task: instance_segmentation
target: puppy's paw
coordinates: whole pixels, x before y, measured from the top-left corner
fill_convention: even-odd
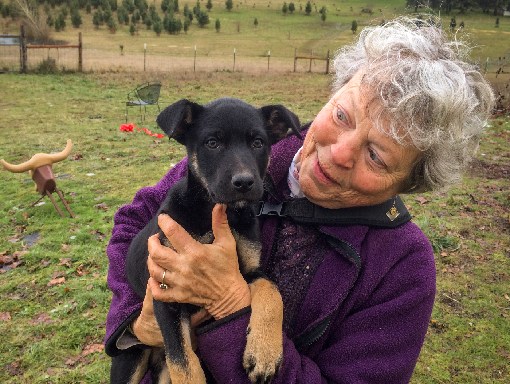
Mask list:
[[[248,328],[247,343],[243,357],[243,365],[252,383],[261,384],[269,383],[278,371],[282,362],[283,354],[283,341],[281,327],[268,327],[267,324],[263,327]]]

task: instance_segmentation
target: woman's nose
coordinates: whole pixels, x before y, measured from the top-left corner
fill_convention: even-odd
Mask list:
[[[357,160],[359,156],[360,150],[359,140],[354,132],[344,132],[342,135],[338,136],[337,141],[331,145],[331,150],[332,160],[335,165],[345,168],[349,169],[353,167]]]

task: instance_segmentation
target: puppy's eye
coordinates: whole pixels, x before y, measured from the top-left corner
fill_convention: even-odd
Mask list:
[[[259,138],[257,138],[253,140],[252,145],[253,148],[262,148],[264,144],[263,140]]]
[[[215,149],[218,148],[219,144],[219,142],[218,140],[214,138],[209,138],[205,143],[206,146],[211,149]]]

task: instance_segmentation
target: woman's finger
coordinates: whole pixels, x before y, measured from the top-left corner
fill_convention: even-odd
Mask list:
[[[230,242],[234,239],[230,228],[228,222],[226,211],[227,207],[223,204],[216,204],[213,209],[212,214],[212,228],[214,239],[214,244],[221,244],[225,242]]]
[[[191,246],[195,244],[196,242],[187,231],[167,214],[160,214],[158,217],[158,224],[160,228],[168,239],[177,253],[181,253]]]

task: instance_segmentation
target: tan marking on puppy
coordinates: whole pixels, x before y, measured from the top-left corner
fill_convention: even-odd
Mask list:
[[[171,384],[171,380],[169,374],[168,369],[165,365],[160,372],[160,375],[157,384]]]
[[[181,319],[182,329],[182,335],[184,351],[185,356],[188,363],[188,367],[184,367],[174,363],[167,358],[165,358],[171,382],[175,384],[205,384],[206,382],[205,376],[197,356],[192,349],[191,334],[191,330],[189,321],[189,317]]]
[[[197,153],[193,153],[189,155],[189,163],[190,169],[191,169],[194,176],[199,180],[203,187],[207,189],[209,193],[208,186],[209,184],[207,180],[203,175],[199,166],[198,162]]]
[[[283,304],[281,296],[276,287],[273,283],[265,279],[257,279],[250,285],[251,297],[252,298],[251,305],[252,311],[249,324],[246,347],[243,357],[243,365],[246,370],[251,381],[255,383],[269,379],[276,374],[281,364],[283,356],[283,335],[282,331],[283,315]]]
[[[258,268],[260,264],[261,246],[260,242],[255,242],[248,239],[244,237],[239,235],[236,231],[232,230],[232,233],[236,242],[238,257],[240,265],[240,269],[242,273],[247,273],[252,271]]]
[[[138,384],[143,378],[148,368],[148,362],[152,351],[151,349],[147,349],[142,352],[142,355],[140,360],[135,371],[131,377],[129,381],[129,384]]]

